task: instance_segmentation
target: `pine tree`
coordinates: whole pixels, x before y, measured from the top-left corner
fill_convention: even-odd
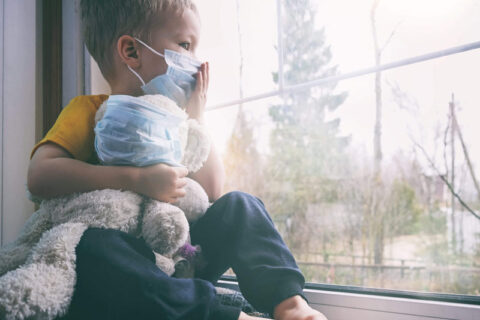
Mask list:
[[[282,103],[270,107],[269,113],[274,126],[270,139],[271,153],[268,164],[268,185],[269,193],[267,201],[270,205],[270,209],[279,223],[283,219],[291,230],[291,236],[287,231],[286,237],[292,247],[303,246],[313,236],[309,231],[306,215],[309,206],[316,203],[335,201],[338,178],[341,173],[342,163],[347,160],[343,153],[349,139],[339,136],[339,119],[327,120],[327,114],[337,109],[346,100],[347,92],[336,93],[336,81],[328,84],[307,89],[300,92],[286,93],[282,96]],[[331,66],[332,53],[325,40],[325,28],[317,29],[315,21],[316,11],[313,0],[283,0],[283,23],[284,81],[286,85],[293,85],[315,79],[333,76],[338,72],[336,66]],[[273,73],[274,82],[278,82],[278,73]]]

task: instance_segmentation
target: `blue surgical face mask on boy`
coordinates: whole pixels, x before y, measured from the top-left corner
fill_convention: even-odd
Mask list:
[[[137,77],[141,82],[143,84],[142,89],[145,94],[160,94],[165,96],[176,102],[180,107],[184,107],[194,89],[197,81],[193,75],[197,73],[202,63],[190,57],[171,50],[166,49],[164,54],[158,52],[139,39],[134,38],[140,43],[154,53],[164,58],[167,64],[167,70],[165,74],[159,75],[154,78],[149,82],[145,83],[141,76],[129,66],[127,66]]]

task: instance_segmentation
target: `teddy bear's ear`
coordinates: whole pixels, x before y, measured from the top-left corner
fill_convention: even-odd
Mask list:
[[[102,119],[106,111],[107,107],[107,103],[108,99],[102,103],[100,107],[97,111],[95,115],[95,125]]]
[[[193,173],[198,171],[203,165],[207,159],[210,152],[211,145],[211,141],[207,131],[205,127],[201,125],[194,119],[188,119],[188,134],[187,143],[183,157],[181,163],[186,166],[189,172]]]

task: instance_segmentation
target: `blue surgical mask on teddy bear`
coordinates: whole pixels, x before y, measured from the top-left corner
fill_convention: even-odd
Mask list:
[[[171,166],[181,166],[182,150],[180,143],[180,124],[187,118],[175,115],[162,109],[151,103],[140,98],[126,95],[111,95],[106,102],[106,110],[104,116],[95,126],[95,149],[100,162],[105,165],[119,165],[138,166],[142,167],[159,163],[165,163]]]
[[[146,84],[140,75],[127,65],[128,69],[142,82],[142,89],[145,94],[160,94],[165,96],[176,102],[178,106],[183,107],[185,106],[192,93],[195,88],[196,80],[194,76],[198,71],[202,63],[190,57],[171,50],[165,49],[165,54],[160,53],[139,39],[134,38],[140,43],[154,53],[164,58],[167,64],[167,69],[166,74],[158,75]]]

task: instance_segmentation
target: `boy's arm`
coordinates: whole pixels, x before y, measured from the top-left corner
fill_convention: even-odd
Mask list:
[[[142,168],[121,166],[106,166],[92,165],[75,159],[63,148],[53,143],[48,143],[38,148],[31,160],[28,171],[28,189],[33,194],[45,198],[49,198],[77,192],[85,192],[109,188],[128,190],[139,193],[164,202],[174,202],[185,194],[184,187],[186,183],[185,177],[188,171],[184,168],[175,168],[162,164]]]
[[[213,202],[221,196],[225,178],[224,166],[213,144],[212,144],[209,156],[201,169],[195,173],[191,173],[190,177],[198,182],[205,190],[209,198],[209,200]],[[206,63],[203,63],[199,71],[196,75],[196,87],[185,107],[185,109],[190,118],[195,119],[200,123],[204,123],[204,110],[206,103],[206,95],[208,90],[209,80],[209,65],[207,61]]]
[[[190,174],[190,177],[199,183],[203,187],[207,194],[211,202],[215,201],[221,196],[224,183],[225,179],[225,173],[223,163],[213,144],[212,143],[209,155],[203,167],[196,172]]]

